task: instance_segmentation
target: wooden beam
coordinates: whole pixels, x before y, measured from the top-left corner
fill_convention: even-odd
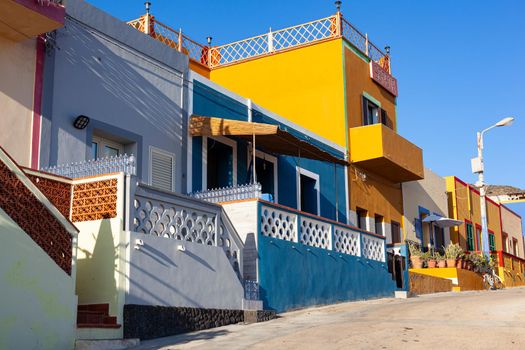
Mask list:
[[[276,125],[257,123],[210,117],[204,117],[195,115],[191,115],[189,126],[190,136],[229,136],[258,135],[274,135],[278,133],[278,126]]]

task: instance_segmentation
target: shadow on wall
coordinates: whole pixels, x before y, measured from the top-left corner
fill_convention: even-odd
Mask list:
[[[114,39],[104,37],[76,22],[70,19],[64,28],[58,31],[57,39],[59,50],[54,51],[55,59],[54,96],[62,96],[53,102],[53,119],[62,118],[53,125],[53,137],[56,138],[59,133],[67,132],[68,136],[85,143],[85,133],[75,132],[70,121],[64,118],[72,118],[79,113],[85,114],[99,121],[114,125],[125,125],[125,129],[136,133],[151,129],[150,135],[159,133],[171,140],[179,139],[186,135],[182,131],[183,126],[181,102],[181,77],[172,70],[164,67],[147,58],[142,54],[117,43]],[[56,155],[51,155],[51,163]]]
[[[79,304],[104,303],[110,303],[110,305],[116,305],[118,296],[117,282],[115,278],[116,260],[118,256],[118,245],[115,246],[110,220],[106,219],[100,221],[100,226],[97,233],[91,233],[95,244],[92,252],[86,249],[79,247],[78,249],[85,254],[85,258],[77,260],[77,278],[76,293],[79,299]]]

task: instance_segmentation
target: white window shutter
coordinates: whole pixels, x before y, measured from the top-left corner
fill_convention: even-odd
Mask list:
[[[173,155],[167,152],[162,151],[151,148],[151,185],[164,190],[173,191],[174,180],[175,160]]]

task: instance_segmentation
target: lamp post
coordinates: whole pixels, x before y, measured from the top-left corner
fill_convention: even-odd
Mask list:
[[[477,133],[477,139],[478,157],[471,160],[472,169],[473,173],[478,173],[478,181],[476,184],[480,191],[480,210],[481,214],[482,236],[482,250],[485,255],[489,256],[490,252],[487,223],[486,202],[486,188],[484,180],[483,144],[483,138],[485,133],[490,130],[497,127],[508,126],[512,124],[515,119],[512,117],[507,117],[488,128],[482,131]]]

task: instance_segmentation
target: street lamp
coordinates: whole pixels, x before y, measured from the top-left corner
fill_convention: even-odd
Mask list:
[[[513,117],[507,117],[488,128],[482,131],[477,133],[477,139],[478,157],[471,160],[472,169],[473,173],[478,173],[478,181],[476,185],[480,190],[480,206],[482,230],[482,252],[488,256],[490,255],[490,251],[488,235],[486,204],[486,187],[484,181],[484,176],[483,147],[483,138],[485,133],[493,128],[505,126],[509,126],[513,123],[514,119]]]

